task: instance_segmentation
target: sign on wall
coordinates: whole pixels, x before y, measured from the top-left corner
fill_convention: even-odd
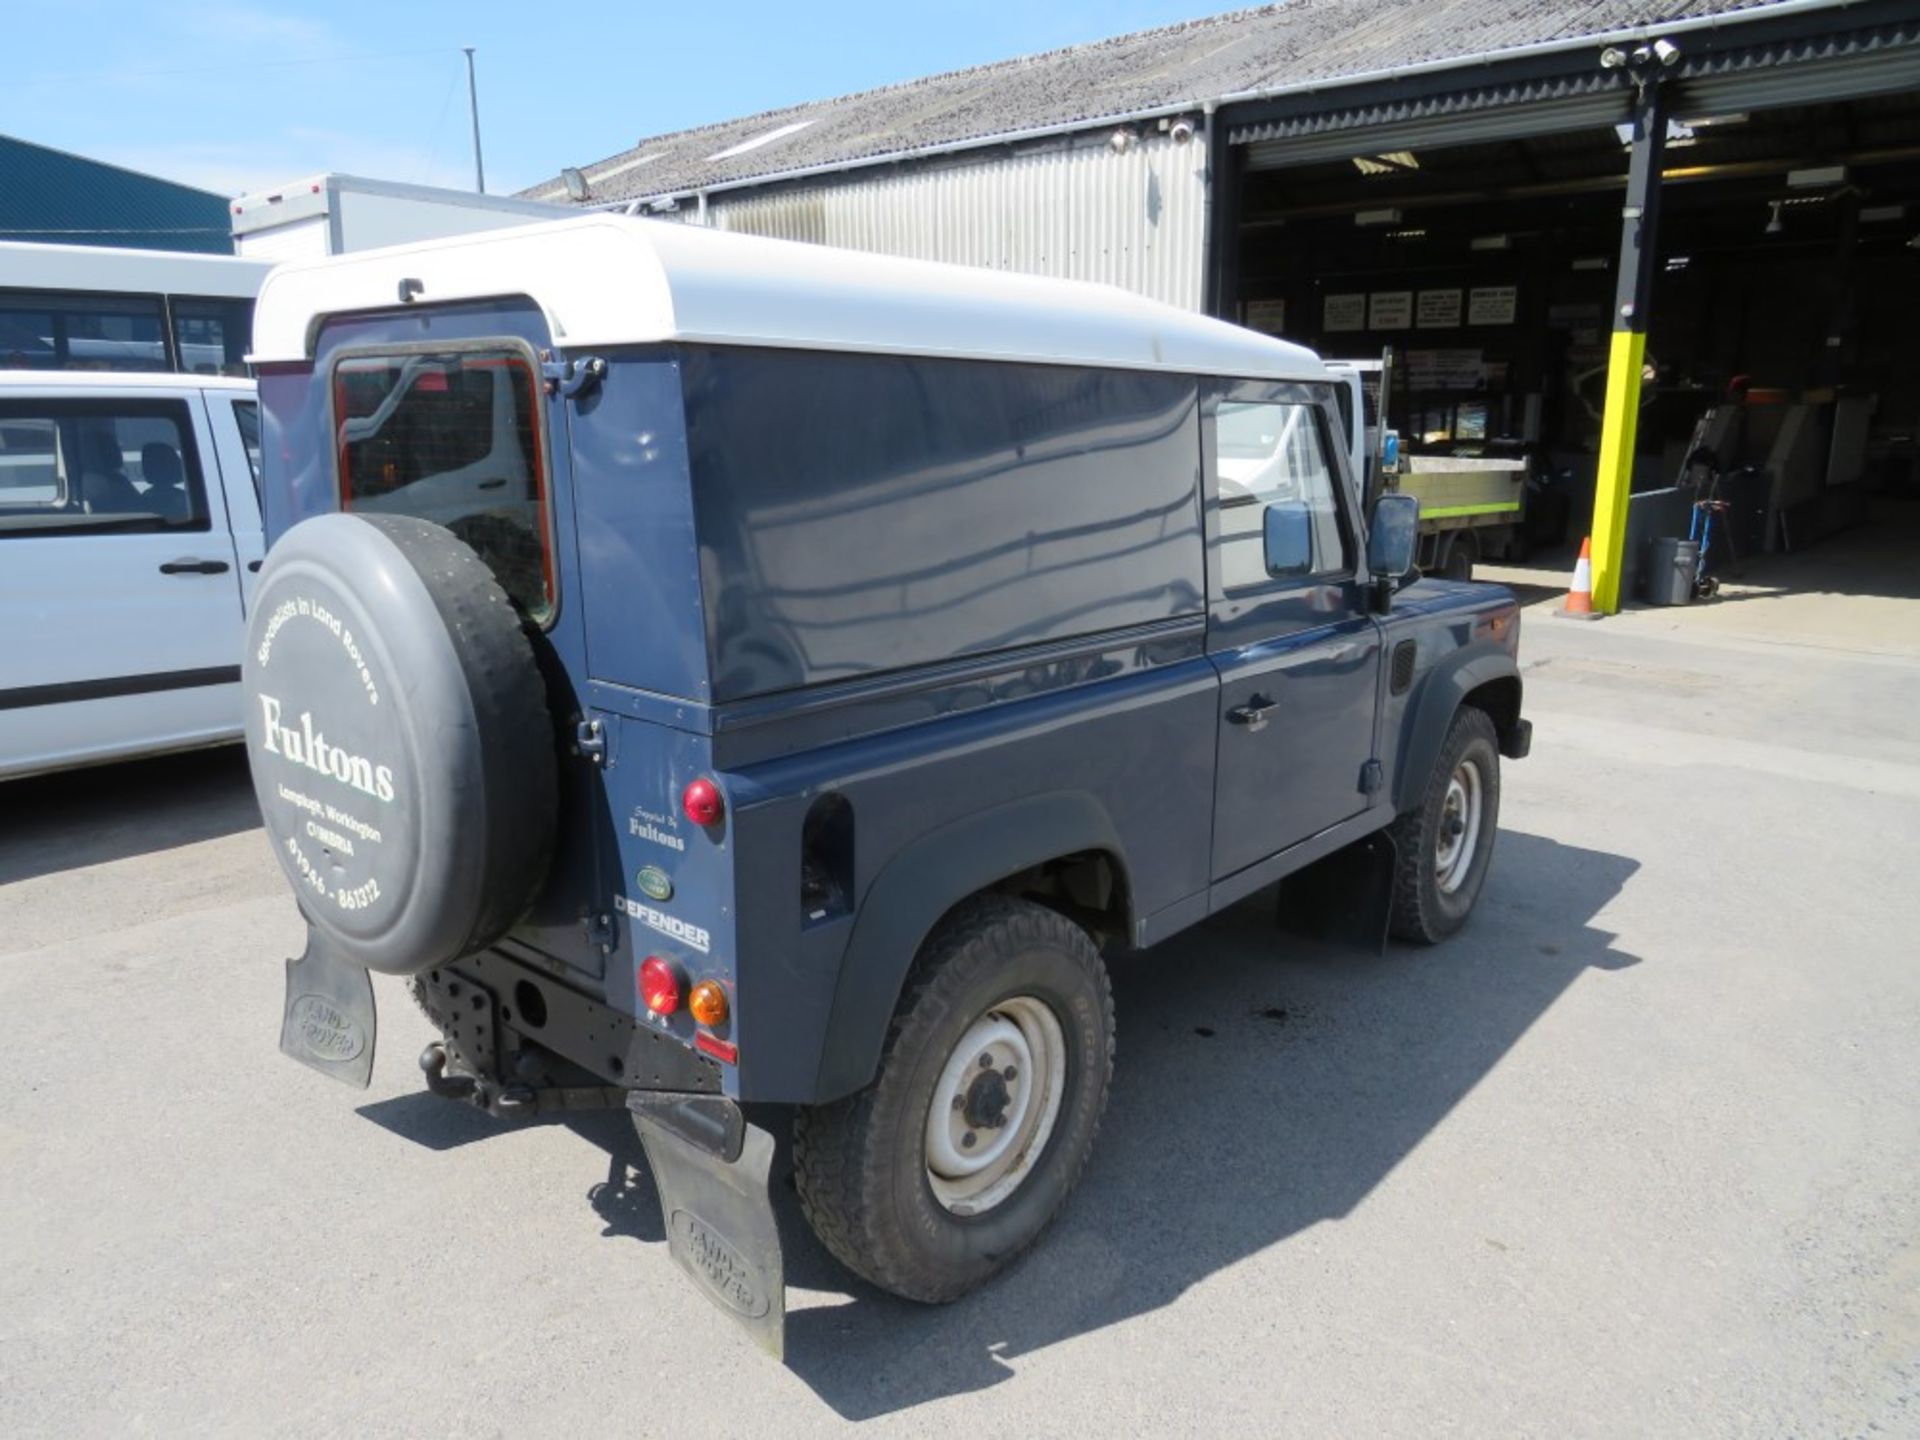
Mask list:
[[[1457,328],[1461,322],[1463,299],[1463,291],[1458,288],[1437,290],[1424,290],[1419,292],[1416,307],[1416,328],[1423,329]]]
[[[1242,323],[1248,328],[1270,335],[1279,336],[1285,334],[1286,304],[1284,299],[1248,300],[1243,305]]]
[[[1367,296],[1363,294],[1328,294],[1324,299],[1322,329],[1328,332],[1356,332],[1366,329]]]
[[[1458,348],[1454,349],[1409,350],[1406,357],[1408,384],[1413,391],[1468,391],[1480,388],[1485,374],[1483,352],[1476,348]]]
[[[1373,292],[1369,297],[1368,328],[1375,331],[1401,330],[1411,328],[1413,313],[1413,292],[1409,291]]]
[[[1517,307],[1517,288],[1513,286],[1475,287],[1469,293],[1467,323],[1474,326],[1508,325],[1515,322]]]

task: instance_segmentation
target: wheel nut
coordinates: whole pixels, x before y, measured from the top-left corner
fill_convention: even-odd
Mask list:
[[[976,1133],[970,1130],[964,1133],[961,1141],[962,1147],[970,1149],[974,1147],[977,1139]]]
[[[978,1060],[979,1068],[984,1070],[993,1068],[993,1056],[989,1053],[982,1053]]]
[[[964,1110],[966,1101],[964,1094],[955,1094],[952,1099],[952,1109],[957,1112]]]
[[[1017,1066],[1010,1065],[1003,1070],[1002,1075],[1003,1079],[1008,1082],[1016,1081],[1018,1074]]]

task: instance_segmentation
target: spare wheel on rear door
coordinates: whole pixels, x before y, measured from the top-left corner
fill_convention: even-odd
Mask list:
[[[522,620],[482,559],[443,527],[410,517],[330,514],[297,524],[274,545],[258,581],[243,667],[247,741],[254,785],[270,840],[314,930],[340,958],[381,972],[413,974],[495,942],[529,908],[544,880],[554,841],[557,799],[555,743],[541,676]]]

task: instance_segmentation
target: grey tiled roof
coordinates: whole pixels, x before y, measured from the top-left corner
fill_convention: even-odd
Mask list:
[[[584,168],[595,203],[692,189],[1051,127],[1061,127],[1285,86],[1332,83],[1399,68],[1681,20],[1769,9],[1778,0],[1293,0],[1265,6],[654,137]],[[558,176],[521,193],[532,198],[565,198]]]

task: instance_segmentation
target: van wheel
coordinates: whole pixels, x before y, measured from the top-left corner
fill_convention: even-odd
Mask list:
[[[1060,1211],[1086,1165],[1106,1102],[1114,1053],[1112,999],[1105,968],[1088,934],[1063,916],[1031,902],[990,895],[964,903],[924,943],[894,1017],[875,1082],[856,1096],[800,1112],[795,1127],[796,1182],[805,1215],[819,1239],[848,1269],[895,1295],[932,1304],[951,1301],[981,1285],[1027,1250]]]
[[[1430,945],[1457,931],[1469,917],[1486,876],[1497,827],[1500,793],[1499,760],[1494,725],[1485,711],[1464,704],[1455,715],[1420,803],[1397,819],[1391,832],[1399,851],[1390,929],[1396,938]]]

